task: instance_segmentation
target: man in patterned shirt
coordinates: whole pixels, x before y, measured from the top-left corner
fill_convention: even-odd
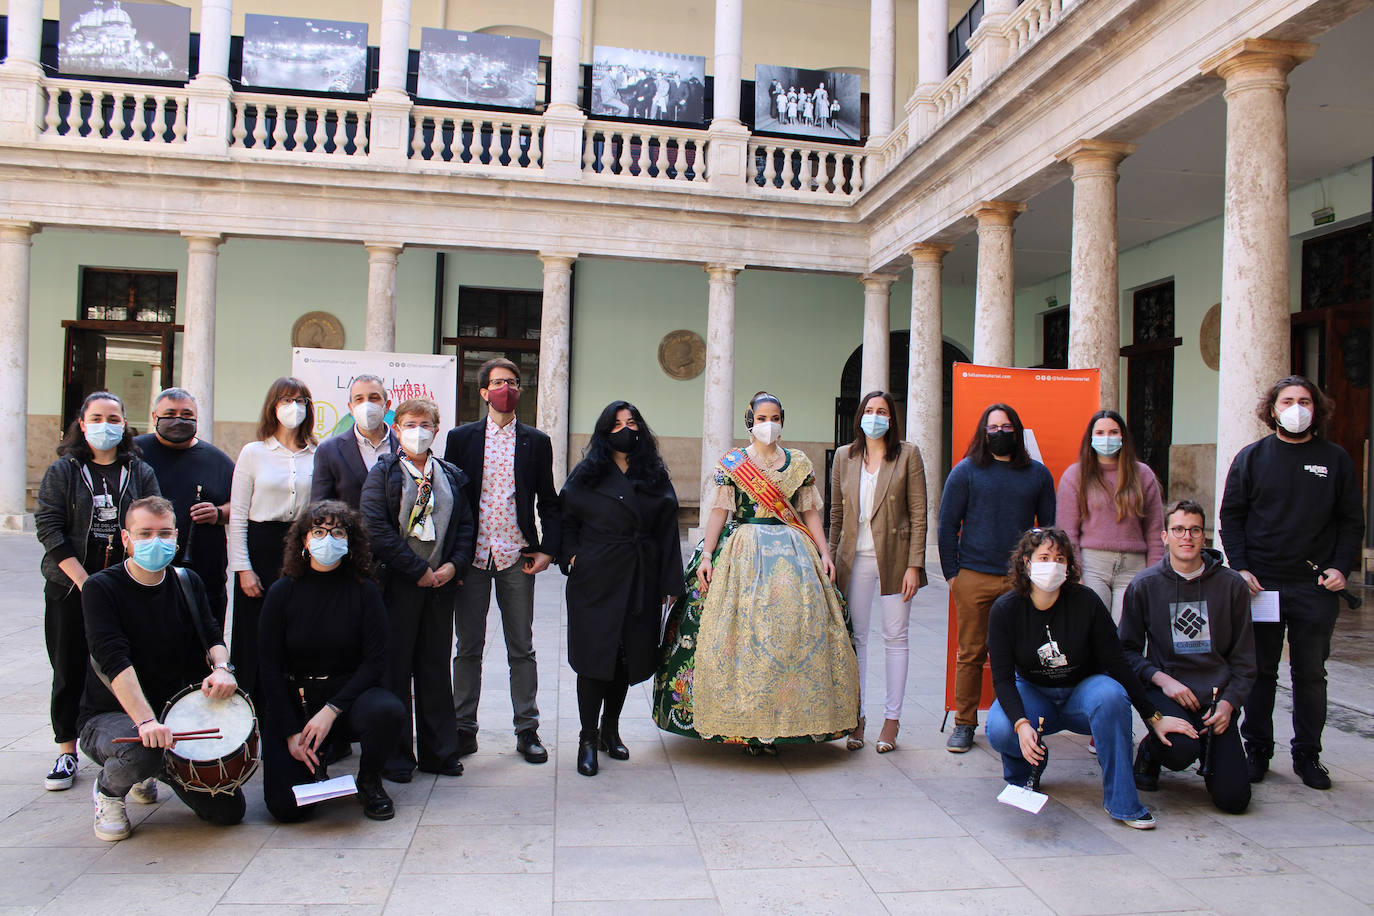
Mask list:
[[[467,490],[478,525],[474,561],[460,591],[456,616],[457,653],[453,664],[454,698],[462,756],[477,751],[478,711],[487,616],[493,582],[501,613],[510,674],[510,688],[518,752],[530,763],[545,763],[549,755],[538,737],[537,672],[532,633],[534,576],[548,567],[559,550],[561,515],[552,469],[552,447],[548,435],[515,419],[521,391],[518,367],[508,359],[496,358],[483,363],[478,372],[479,395],[488,404],[488,416],[450,431],[444,457],[465,471],[472,484]],[[540,525],[535,526],[536,500]]]

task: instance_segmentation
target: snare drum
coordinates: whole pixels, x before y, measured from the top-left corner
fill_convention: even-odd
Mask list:
[[[191,684],[169,700],[161,721],[175,732],[215,728],[220,730],[221,738],[180,742],[164,754],[165,776],[187,790],[211,794],[232,794],[251,777],[259,762],[259,729],[254,709],[247,695],[240,689],[226,699],[211,699],[203,693],[199,684]]]

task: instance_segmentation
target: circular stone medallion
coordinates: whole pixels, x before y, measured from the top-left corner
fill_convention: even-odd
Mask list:
[[[301,316],[293,326],[291,338],[293,346],[298,347],[325,349],[339,349],[343,347],[345,338],[343,325],[337,317],[325,311],[312,311]]]
[[[675,330],[665,335],[660,343],[658,350],[658,361],[664,372],[671,377],[678,380],[688,380],[696,377],[703,371],[705,363],[705,343],[700,335],[690,330]]]
[[[1221,306],[1218,302],[1207,311],[1202,321],[1199,336],[1199,345],[1202,358],[1207,367],[1216,372],[1219,368],[1219,353]]]

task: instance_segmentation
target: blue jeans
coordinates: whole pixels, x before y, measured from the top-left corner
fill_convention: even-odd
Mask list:
[[[1107,674],[1090,675],[1074,687],[1051,688],[1034,685],[1017,676],[1016,685],[1028,720],[1034,725],[1043,716],[1046,736],[1065,730],[1094,737],[1102,772],[1104,807],[1111,817],[1121,820],[1145,816],[1147,809],[1140,803],[1133,775],[1132,752],[1133,711],[1126,690]],[[1031,775],[1031,766],[1021,754],[1019,739],[1000,703],[995,701],[987,716],[987,734],[990,743],[1002,756],[1005,781],[1010,784],[1024,785]]]

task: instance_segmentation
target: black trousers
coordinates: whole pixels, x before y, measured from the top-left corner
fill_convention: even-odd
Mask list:
[[[385,769],[386,773],[409,772],[416,768],[433,772],[458,759],[458,737],[453,695],[451,659],[457,585],[437,589],[420,587],[392,576],[386,587],[385,598],[388,614],[387,686],[402,702],[406,711],[402,732]],[[414,712],[414,751],[411,721],[412,696]]]
[[[253,598],[243,593],[237,573],[233,573],[234,581],[233,625],[231,661],[236,666],[236,678],[240,688],[249,694],[256,707],[259,703],[261,695],[258,667],[259,620],[266,590],[280,577],[285,537],[290,527],[290,522],[262,522],[248,521],[247,526],[247,542],[249,558],[253,572],[260,578],[264,597]]]
[[[1292,753],[1320,754],[1322,733],[1327,715],[1327,681],[1325,664],[1330,653],[1332,636],[1339,611],[1339,597],[1334,593],[1317,587],[1312,580],[1282,583],[1262,582],[1265,588],[1279,590],[1281,619],[1279,623],[1254,623],[1258,674],[1255,684],[1245,705],[1241,734],[1247,745],[1267,757],[1272,755],[1274,744],[1273,716],[1278,672],[1286,632],[1288,641],[1293,704],[1292,723],[1294,735],[1291,745]]]
[[[337,718],[326,739],[325,747],[357,740],[361,746],[359,771],[380,774],[398,741],[406,719],[406,709],[399,699],[385,687],[373,687],[363,692],[344,715]],[[305,765],[290,755],[286,742],[288,736],[275,734],[270,728],[264,728],[262,751],[262,776],[265,805],[277,821],[292,822],[304,819],[312,813],[315,805],[297,806],[292,787],[319,779],[319,770],[313,775]],[[306,716],[313,716],[323,703],[307,705]]]
[[[45,610],[44,625],[46,647],[53,673],[50,706],[50,716],[55,742],[60,743],[77,740],[77,724],[80,702],[89,665],[89,654],[85,636],[80,590],[72,586],[61,586],[46,581],[44,591]]]
[[[1245,811],[1251,799],[1251,790],[1245,756],[1237,724],[1238,713],[1233,713],[1232,721],[1225,732],[1205,739],[1216,744],[1212,749],[1211,773],[1206,777],[1206,786],[1216,807],[1226,813],[1239,814]],[[1154,737],[1151,730],[1148,738],[1151,756],[1165,767],[1176,772],[1184,770],[1202,757],[1204,745],[1202,740],[1175,734],[1168,735],[1171,745],[1166,747]],[[1201,731],[1203,712],[1191,713],[1166,696],[1160,687],[1148,686],[1147,691],[1156,709],[1166,716],[1175,716],[1189,722]],[[1199,697],[1199,702],[1208,703],[1210,698]]]

